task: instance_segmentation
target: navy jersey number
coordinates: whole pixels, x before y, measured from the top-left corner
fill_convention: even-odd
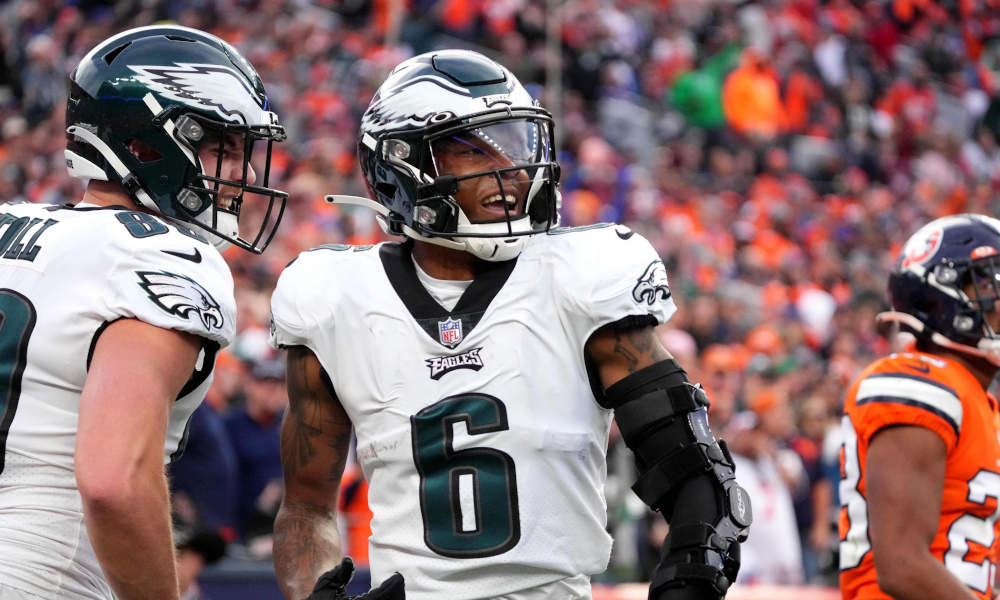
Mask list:
[[[152,236],[164,234],[169,231],[167,227],[157,219],[145,213],[128,211],[124,211],[116,214],[116,218],[126,227],[131,235],[136,238],[144,238]]]
[[[494,448],[481,447],[453,450],[455,424],[463,422],[469,437],[508,429],[506,408],[499,399],[483,394],[464,394],[447,398],[422,410],[411,418],[414,460],[421,479],[420,499],[425,541],[430,549],[440,555],[455,558],[479,558],[500,554],[513,548],[520,539],[520,525],[514,460],[507,454]]]
[[[26,297],[15,291],[8,289],[0,289],[0,474],[3,471],[7,438],[20,397],[23,374],[26,366],[28,342],[36,321],[36,312],[34,306]]]
[[[124,225],[132,236],[140,239],[168,233],[169,228],[158,219],[148,214],[134,211],[124,211],[116,214],[116,218]],[[173,223],[174,228],[186,236],[202,242],[207,243],[206,238],[192,229]]]

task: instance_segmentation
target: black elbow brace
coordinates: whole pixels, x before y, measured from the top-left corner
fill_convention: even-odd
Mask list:
[[[692,385],[676,361],[665,360],[638,371],[609,387],[606,393],[607,404],[614,408],[616,420],[626,445],[634,452],[640,475],[632,489],[645,503],[663,514],[670,526],[670,532],[664,542],[660,561],[650,584],[650,599],[657,598],[662,590],[706,583],[716,595],[723,595],[736,577],[739,567],[739,543],[746,539],[752,519],[750,500],[746,492],[735,481],[733,460],[724,441],[716,441],[707,421],[708,399],[700,385]]]

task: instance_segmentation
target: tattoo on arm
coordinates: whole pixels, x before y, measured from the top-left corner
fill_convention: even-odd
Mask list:
[[[618,328],[610,325],[601,328],[592,334],[585,347],[585,357],[588,362],[588,368],[592,368],[605,389],[629,375],[658,362],[670,359],[671,355],[662,345],[653,326],[645,326],[626,328]]]
[[[633,373],[639,370],[640,363],[644,357],[651,355],[651,362],[657,362],[671,357],[659,343],[654,329],[650,327],[642,328],[614,329],[615,340],[614,353],[619,355],[627,361],[627,373]]]
[[[352,431],[351,424],[328,384],[324,382],[322,373],[310,376],[309,368],[319,368],[315,362],[306,358],[308,351],[301,348],[292,348],[288,359],[289,417],[281,438],[281,451],[285,476],[294,476],[299,470],[308,466],[317,457],[330,463],[329,481],[338,484],[345,466]],[[326,448],[316,446],[317,442],[322,443]]]
[[[278,516],[275,529],[274,560],[281,581],[287,590],[294,590],[294,597],[304,597],[308,595],[318,576],[336,564],[340,557],[341,551],[336,526],[336,517],[332,511],[306,503],[286,502]]]
[[[317,454],[314,444],[314,439],[322,434],[321,428],[314,425],[320,402],[315,390],[311,388],[307,374],[306,361],[300,356],[296,357],[296,349],[292,349],[289,354],[288,363],[289,413],[288,434],[281,437],[281,454],[283,458],[283,468],[286,475],[293,475],[298,469],[307,465]]]
[[[318,577],[325,571],[335,566],[341,555],[341,544],[337,527],[336,507],[340,483],[345,467],[352,433],[351,422],[339,401],[319,362],[307,347],[289,348],[288,371],[289,409],[282,426],[281,441],[282,464],[285,478],[285,496],[275,522],[273,552],[276,575],[286,597],[294,599],[307,597]]]

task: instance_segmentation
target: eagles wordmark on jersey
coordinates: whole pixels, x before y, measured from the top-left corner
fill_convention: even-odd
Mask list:
[[[369,503],[374,514],[370,551],[373,584],[398,571],[405,574],[407,598],[459,600],[492,597],[606,569],[612,541],[606,531],[605,456],[612,413],[594,400],[583,348],[596,329],[611,323],[657,324],[668,320],[675,310],[662,263],[646,240],[623,227],[607,226],[573,231],[558,230],[531,238],[517,260],[488,264],[450,312],[434,301],[417,278],[408,244],[384,244],[374,247],[324,246],[302,254],[282,274],[272,301],[272,343],[275,347],[306,346],[319,358],[356,430],[359,460],[370,485]]]
[[[79,404],[93,348],[104,327],[121,318],[135,318],[162,328],[184,331],[206,339],[196,371],[174,404],[169,419],[164,461],[168,462],[183,450],[187,421],[211,384],[215,352],[233,339],[235,323],[232,276],[218,252],[199,233],[154,216],[117,207],[61,207],[23,203],[0,205],[0,331],[0,381],[5,382],[0,393],[0,583],[48,599],[69,597],[103,599],[113,598],[84,529],[81,503],[73,469]]]

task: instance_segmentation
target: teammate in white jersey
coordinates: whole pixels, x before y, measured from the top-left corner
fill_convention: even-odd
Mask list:
[[[641,468],[636,493],[670,520],[672,532],[649,594],[655,600],[721,598],[739,569],[739,544],[751,522],[748,498],[734,481],[731,457],[708,429],[706,397],[662,347],[653,329],[675,312],[663,264],[647,241],[621,225],[557,230],[559,166],[554,162],[552,122],[505,67],[471,51],[442,51],[414,57],[396,68],[377,92],[363,118],[358,150],[371,199],[335,196],[328,200],[375,208],[386,230],[409,240],[370,247],[323,246],[302,254],[282,274],[272,301],[272,345],[287,349],[291,409],[281,431],[286,495],[275,525],[274,558],[279,582],[289,600],[343,598],[353,565],[342,556],[336,525],[336,502],[353,426],[373,514],[370,559],[374,588],[365,598],[425,600],[591,598],[590,575],[606,570],[612,542],[606,531],[606,448],[613,413]]]
[[[283,208],[286,194],[254,185],[257,176],[249,162],[252,143],[263,140],[269,158],[272,142],[284,139],[255,70],[231,46],[213,36],[184,27],[146,27],[115,35],[87,54],[73,72],[67,111],[67,165],[72,175],[89,180],[84,197],[75,207],[21,203],[0,205],[0,501],[0,599],[178,599],[178,591],[164,465],[183,451],[187,422],[210,385],[217,351],[231,342],[235,332],[234,280],[218,250],[234,244],[255,252],[263,251]],[[263,210],[272,214],[247,240],[238,232],[240,209],[253,195],[263,199]]]

